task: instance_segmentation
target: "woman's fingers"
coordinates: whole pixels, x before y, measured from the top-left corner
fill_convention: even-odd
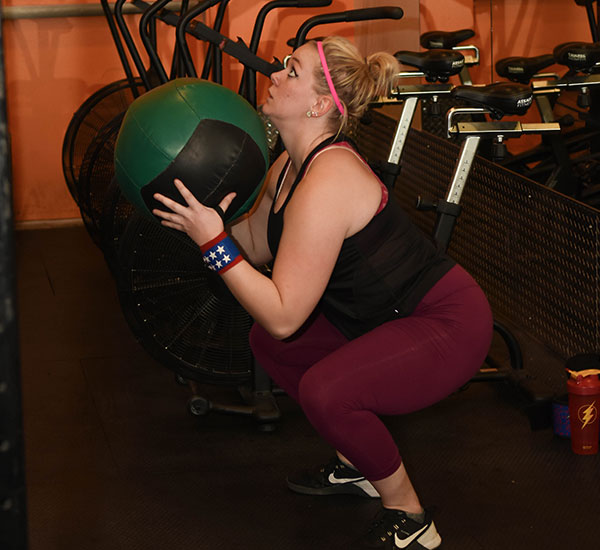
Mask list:
[[[200,204],[199,202],[191,192],[185,186],[182,181],[178,179],[174,179],[174,183],[180,193],[186,202],[189,206],[193,206],[195,204]]]
[[[236,196],[238,194],[234,192],[231,192],[223,198],[219,204],[219,207],[223,210],[221,211],[226,212],[229,207]]]
[[[173,212],[183,213],[187,207],[163,195],[157,193],[153,195],[154,199],[164,204],[167,208]]]
[[[153,209],[152,212],[155,215],[163,219],[164,220],[174,220],[174,219],[176,215],[170,212],[163,211],[158,209]]]
[[[161,220],[161,225],[183,232],[185,232],[185,227],[180,224],[173,222],[172,222],[165,220]]]
[[[235,197],[236,193],[229,193],[214,209],[206,206],[196,199],[180,180],[175,179],[174,184],[184,200],[183,204],[159,193],[152,195],[156,200],[166,207],[165,209],[156,208],[151,211],[160,221],[163,226],[187,233],[193,240],[199,244],[205,243],[223,230],[224,220],[224,211],[228,208]],[[218,219],[215,214],[219,215]]]
[[[177,189],[183,198],[186,204],[184,205],[163,195],[158,193],[154,194],[154,198],[166,206],[174,212],[183,213],[188,206],[195,206],[201,204],[185,186],[182,181],[178,179],[174,179],[174,183]]]
[[[208,208],[198,201],[192,193],[185,186],[182,181],[178,179],[174,179],[174,183],[180,193],[187,204],[187,206],[158,193],[154,194],[155,199],[163,204],[173,212],[183,215],[186,211],[188,207],[202,206]],[[226,212],[237,194],[233,192],[225,196],[218,205],[223,210],[221,211]]]

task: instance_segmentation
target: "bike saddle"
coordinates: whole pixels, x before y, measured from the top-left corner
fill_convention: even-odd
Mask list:
[[[600,59],[600,42],[593,43],[581,42],[568,42],[559,45],[554,48],[553,53],[556,62],[573,70],[585,72],[589,71]]]
[[[398,51],[394,55],[399,62],[403,64],[415,67],[424,73],[427,81],[431,82],[440,81],[444,82],[448,80],[450,76],[458,74],[463,67],[465,62],[464,57],[460,52],[453,50],[447,50],[437,49],[422,52],[404,51]]]
[[[499,82],[483,86],[457,86],[450,92],[454,98],[463,100],[468,103],[483,107],[490,111],[490,116],[495,119],[499,119],[506,115],[524,115],[533,102],[533,91],[531,87],[525,84],[508,82]]]
[[[590,6],[597,0],[575,0],[575,3],[580,6]]]
[[[424,33],[420,36],[420,44],[423,48],[430,49],[450,49],[462,42],[474,36],[475,32],[470,29],[464,29],[450,32],[442,31],[431,31]]]
[[[533,57],[508,57],[500,60],[496,63],[495,68],[498,75],[512,81],[527,84],[535,74],[555,63],[554,56],[550,54],[546,54]]]

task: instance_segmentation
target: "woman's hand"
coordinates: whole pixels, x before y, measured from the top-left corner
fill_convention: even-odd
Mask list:
[[[174,183],[187,205],[183,205],[160,194],[155,194],[154,198],[166,206],[171,212],[154,209],[153,214],[161,218],[161,225],[184,232],[200,246],[217,236],[224,230],[223,220],[216,209],[207,207],[198,201],[179,179],[175,179]],[[224,197],[218,205],[222,212],[226,212],[237,193],[230,193]]]

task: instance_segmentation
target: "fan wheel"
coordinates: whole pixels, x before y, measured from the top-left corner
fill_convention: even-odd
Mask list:
[[[108,266],[112,273],[118,275],[119,269],[119,261],[118,257],[119,243],[129,220],[135,210],[133,206],[124,196],[114,176],[108,185],[105,198],[102,209],[99,235],[101,248]]]
[[[87,99],[74,114],[68,126],[63,140],[62,153],[62,162],[63,172],[69,191],[75,202],[79,204],[79,194],[78,183],[82,162],[89,146],[103,127],[117,115],[125,111],[135,97],[130,83],[126,78],[109,84],[98,90]],[[137,78],[135,82],[139,95],[145,92],[141,79]]]
[[[79,205],[81,216],[92,239],[98,246],[102,247],[102,229],[103,214],[111,183],[114,177],[114,153],[117,136],[120,128],[124,113],[120,113],[104,126],[90,144],[82,162],[79,179]]]
[[[208,269],[205,265],[199,247],[186,235],[163,227],[155,220],[135,212],[131,217],[119,242],[117,283],[122,310],[133,333],[148,353],[161,363],[186,379],[211,384],[243,384],[251,380],[253,369],[253,358],[247,339],[253,320],[232,295],[218,274]]]

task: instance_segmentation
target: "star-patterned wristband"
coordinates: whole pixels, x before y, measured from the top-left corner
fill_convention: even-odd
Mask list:
[[[208,268],[220,274],[222,274],[238,263],[243,259],[239,251],[231,238],[224,231],[217,236],[200,247],[202,252],[204,261]]]

